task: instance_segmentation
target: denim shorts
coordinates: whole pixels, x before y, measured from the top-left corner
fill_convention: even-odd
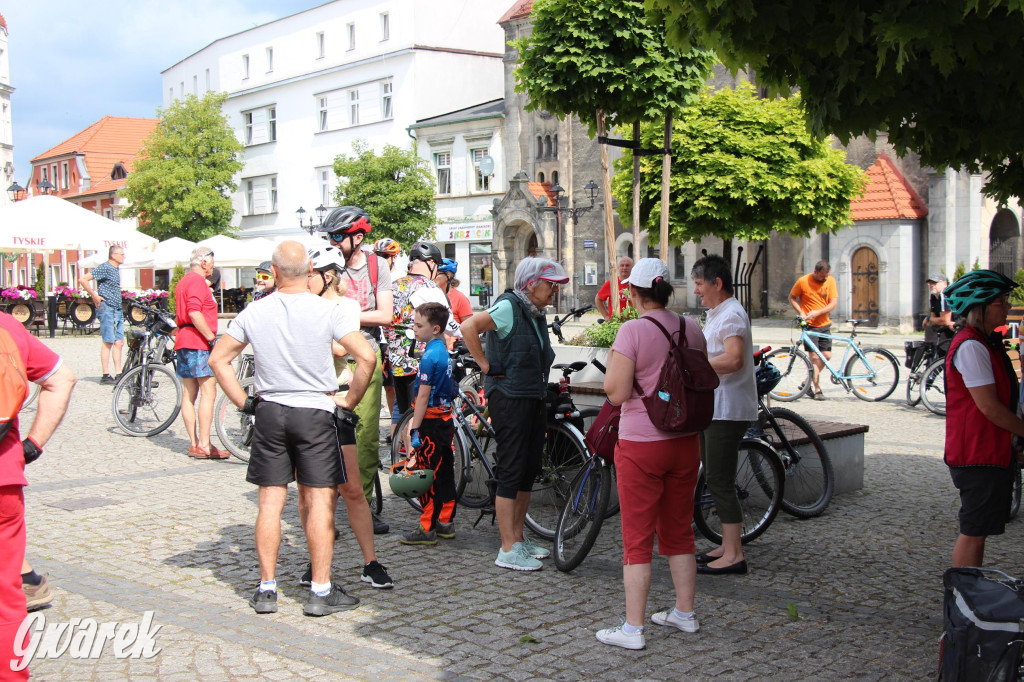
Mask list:
[[[99,305],[97,311],[100,323],[101,336],[104,343],[113,343],[124,339],[123,326],[123,313],[121,307],[116,307],[109,304],[104,300]]]
[[[193,378],[212,377],[213,373],[208,364],[210,354],[209,350],[183,349],[176,350],[176,370],[179,377],[184,378]]]

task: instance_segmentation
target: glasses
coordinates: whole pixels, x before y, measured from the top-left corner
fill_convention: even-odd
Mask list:
[[[274,278],[270,274],[266,274],[260,273],[256,275],[256,280],[261,281],[268,281]]]
[[[335,233],[331,233],[328,235],[330,242],[342,242],[347,235],[341,232],[337,232]]]

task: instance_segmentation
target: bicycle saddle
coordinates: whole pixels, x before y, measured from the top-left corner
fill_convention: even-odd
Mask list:
[[[568,369],[572,372],[576,372],[580,371],[586,367],[590,363],[583,361],[576,361],[570,364],[561,363],[553,365],[551,369],[562,370]]]

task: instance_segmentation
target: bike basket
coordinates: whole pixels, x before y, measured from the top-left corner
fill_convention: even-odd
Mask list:
[[[904,364],[907,368],[912,369],[918,364],[926,349],[926,342],[922,341],[904,341],[906,356]]]

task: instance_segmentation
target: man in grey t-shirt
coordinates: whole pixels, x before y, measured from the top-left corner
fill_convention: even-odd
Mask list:
[[[355,607],[359,602],[330,580],[334,535],[332,528],[338,485],[346,480],[339,446],[355,442],[354,428],[335,422],[335,406],[350,410],[362,398],[373,372],[375,355],[359,330],[358,319],[344,317],[341,307],[308,292],[306,283],[312,268],[303,245],[286,240],[274,250],[272,265],[278,291],[241,312],[211,353],[209,364],[228,398],[243,411],[256,416],[247,480],[259,486],[259,506],[255,535],[262,582],[249,602],[257,613],[277,612],[276,565],[281,536],[280,521],[290,481],[297,480],[301,507],[308,510],[303,520],[312,568],[312,586],[302,611],[307,615],[320,616]],[[358,361],[348,395],[337,396],[332,347],[336,340]],[[248,343],[254,348],[256,398],[247,396],[230,365]]]

